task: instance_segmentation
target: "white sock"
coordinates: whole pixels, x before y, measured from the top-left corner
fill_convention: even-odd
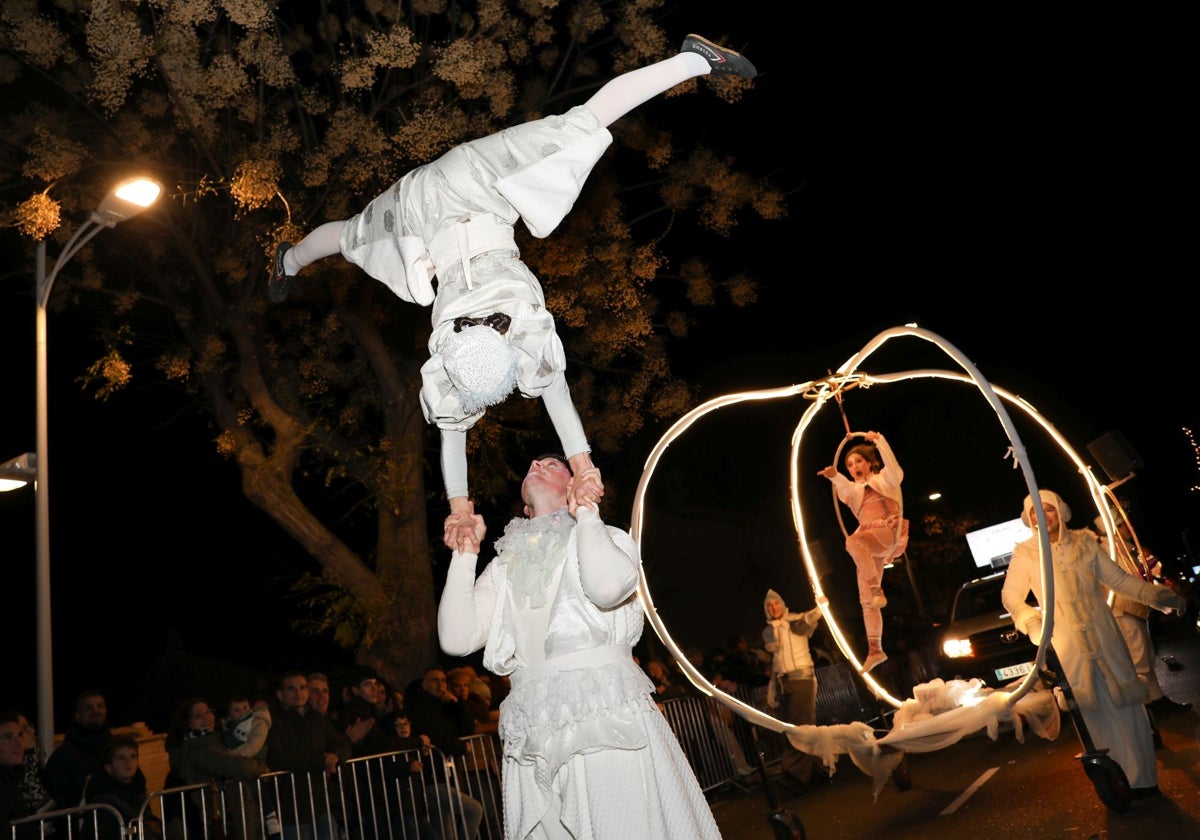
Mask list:
[[[627,113],[648,100],[691,78],[710,73],[712,69],[708,61],[697,53],[685,52],[651,65],[627,72],[609,81],[589,99],[586,105],[597,117],[602,126],[608,126]]]
[[[283,259],[285,273],[289,276],[295,276],[305,267],[318,259],[334,255],[340,252],[339,239],[345,221],[327,222],[316,228],[286,252]]]

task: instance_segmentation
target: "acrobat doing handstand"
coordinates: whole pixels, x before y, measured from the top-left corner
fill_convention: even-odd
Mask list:
[[[600,501],[604,487],[565,380],[565,354],[538,280],[520,258],[513,229],[519,217],[534,237],[548,237],[570,210],[591,170],[613,139],[606,127],[642,103],[688,79],[715,72],[753,79],[757,69],[738,53],[695,35],[688,35],[678,55],[611,79],[582,106],[459,145],[434,161],[411,170],[352,219],[321,224],[295,245],[285,242],[278,245],[268,294],[273,302],[285,301],[296,275],[313,261],[340,253],[408,302],[432,306],[433,329],[428,345],[430,357],[422,367],[421,406],[427,422],[437,425],[441,435],[441,467],[452,518],[461,518],[463,538],[471,537],[473,506],[468,497],[466,434],[488,407],[502,402],[515,388],[525,397],[543,400],[574,475],[573,494],[582,505]]]
[[[839,500],[850,508],[859,523],[857,529],[846,538],[845,546],[856,566],[858,591],[868,644],[868,653],[863,663],[864,674],[888,659],[882,648],[883,619],[881,610],[888,604],[882,589],[882,573],[886,564],[905,552],[908,539],[908,521],[901,518],[903,472],[884,436],[870,430],[862,435],[866,442],[852,447],[844,458],[844,465],[851,479],[840,473],[834,464],[824,468],[817,473],[831,480]]]

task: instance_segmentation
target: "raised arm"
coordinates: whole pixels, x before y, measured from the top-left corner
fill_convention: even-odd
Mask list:
[[[590,450],[579,415],[574,405],[564,376],[560,374],[542,394],[542,399],[560,442],[562,453],[567,457],[574,477],[568,492],[569,505],[581,504],[595,507],[603,497],[604,488],[600,472],[591,461]]]
[[[608,527],[601,519],[597,508],[579,507],[575,513],[577,525],[576,531],[581,582],[586,596],[598,607],[611,608],[624,602],[638,587],[640,559],[636,544],[630,535],[621,529]]]
[[[886,474],[889,484],[898,489],[903,479],[903,471],[899,464],[891,447],[882,433],[874,432],[865,433],[865,438],[875,444],[883,466],[881,474]]]
[[[479,544],[486,531],[482,516],[471,513],[472,529],[470,540],[461,538],[457,519],[453,514],[447,520],[443,539],[453,552],[439,606],[437,619],[439,642],[444,653],[451,656],[465,656],[482,648],[486,642],[496,601],[496,593],[490,566],[476,579],[475,571],[478,558]]]

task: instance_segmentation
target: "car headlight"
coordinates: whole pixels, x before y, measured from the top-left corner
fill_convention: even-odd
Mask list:
[[[969,639],[947,638],[943,642],[942,649],[945,656],[949,658],[960,658],[973,656],[973,651]]]

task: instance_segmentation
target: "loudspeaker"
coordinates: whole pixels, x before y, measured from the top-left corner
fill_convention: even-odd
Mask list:
[[[1120,431],[1111,430],[1088,444],[1088,450],[1100,465],[1108,476],[1110,481],[1116,481],[1145,466],[1144,462]]]

